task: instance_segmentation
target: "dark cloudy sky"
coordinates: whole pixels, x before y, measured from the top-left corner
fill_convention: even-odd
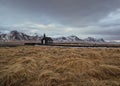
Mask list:
[[[107,40],[120,40],[120,0],[0,0],[0,32],[7,32],[12,30],[16,30],[21,31],[27,33],[36,33],[41,34],[45,33],[49,35],[50,36],[59,36],[64,35],[62,36],[72,35],[76,35],[80,37],[80,38],[84,38],[90,36],[98,38],[104,38]]]

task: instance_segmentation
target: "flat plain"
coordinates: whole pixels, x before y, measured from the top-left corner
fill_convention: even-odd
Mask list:
[[[16,47],[0,47],[0,86],[120,86],[120,48],[72,48],[58,47],[52,46],[54,47],[44,46],[20,46]]]

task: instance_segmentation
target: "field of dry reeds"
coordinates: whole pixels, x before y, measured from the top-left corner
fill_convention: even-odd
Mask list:
[[[70,48],[56,47],[36,46],[21,46],[17,47],[0,47],[0,86],[120,86],[120,48]]]

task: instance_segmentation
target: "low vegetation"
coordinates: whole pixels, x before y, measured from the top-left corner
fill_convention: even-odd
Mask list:
[[[55,47],[35,46],[21,46],[17,47],[0,47],[0,86],[120,86],[120,48],[71,48]]]

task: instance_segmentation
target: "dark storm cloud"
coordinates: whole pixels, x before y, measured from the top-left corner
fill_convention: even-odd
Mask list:
[[[45,25],[45,24],[49,25],[51,23],[58,23],[64,26],[65,26],[64,29],[70,33],[77,33],[86,35],[91,34],[96,35],[98,34],[102,36],[109,35],[109,36],[113,35],[117,37],[119,32],[120,25],[120,20],[114,20],[118,18],[117,17],[113,18],[113,16],[117,16],[114,14],[120,14],[120,12],[115,10],[120,9],[120,0],[0,0],[0,6],[4,9],[0,8],[0,13],[4,14],[0,16],[2,16],[0,21],[1,23],[4,19],[2,18],[6,18],[7,21],[3,24],[6,24],[6,22],[11,24],[11,23],[15,24],[19,22],[23,22],[30,21],[38,23]],[[53,30],[53,35],[57,30],[58,26],[56,26],[56,30],[54,27],[55,32]],[[112,13],[112,17],[108,14]],[[115,30],[113,31],[112,29],[111,31],[111,27]],[[88,28],[92,26],[94,28]],[[81,32],[79,31],[83,31],[83,33]],[[99,21],[103,20],[102,21],[102,22]],[[66,26],[67,29],[65,29]],[[118,26],[117,28],[115,27]],[[119,39],[120,41],[120,38],[118,38]],[[119,17],[118,19],[120,19]],[[111,19],[112,18],[112,21]],[[69,32],[70,31],[72,32]]]
[[[120,0],[114,0],[116,1],[112,0],[8,0],[10,1],[6,0],[2,0],[2,4],[5,4],[18,9],[21,9],[22,11],[31,12],[32,15],[33,13],[33,17],[36,13],[37,17],[42,14],[44,14],[65,23],[65,24],[80,25],[86,25],[87,22],[90,23],[98,21],[100,19],[105,16],[110,12],[115,10],[120,7],[119,4],[120,4]]]

